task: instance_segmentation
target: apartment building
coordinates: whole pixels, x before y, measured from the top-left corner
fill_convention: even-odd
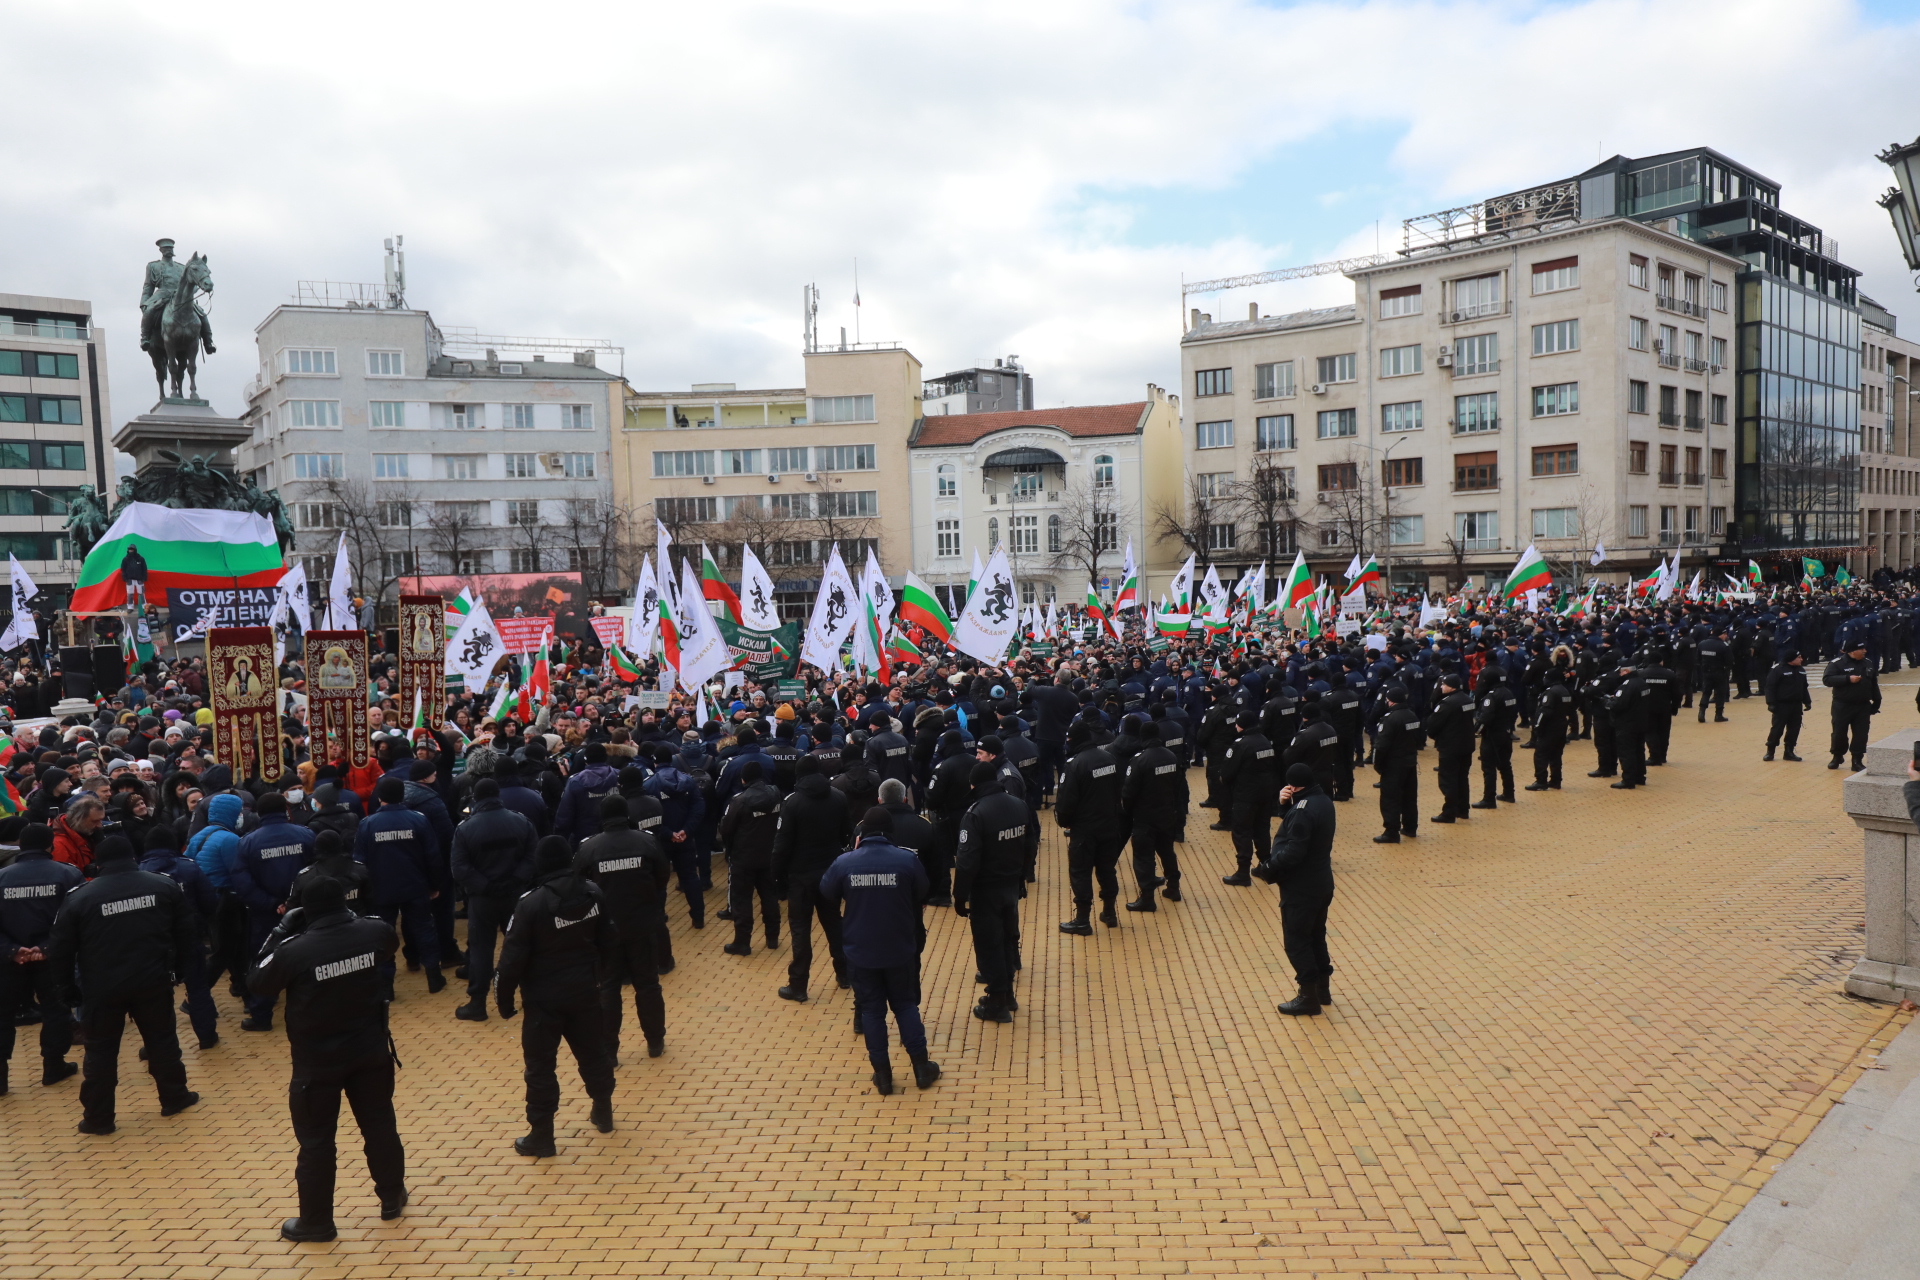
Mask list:
[[[64,603],[78,568],[64,533],[67,500],[86,484],[109,496],[112,490],[105,426],[109,417],[104,331],[93,324],[90,301],[0,293],[0,554],[14,554],[56,607]]]
[[[736,570],[740,546],[750,543],[775,581],[779,604],[789,616],[801,616],[816,590],[821,566],[836,542],[855,574],[871,546],[891,580],[898,583],[910,563],[912,534],[908,487],[908,441],[921,412],[921,364],[898,343],[843,344],[804,350],[802,387],[744,390],[731,383],[697,383],[686,392],[629,391],[613,447],[613,502],[642,520],[654,515],[667,526],[679,554],[693,559],[704,541],[721,565]]]
[[[569,344],[529,339],[488,339],[443,333],[429,313],[362,287],[304,290],[299,302],[277,307],[255,328],[259,371],[245,392],[250,439],[236,449],[236,470],[279,492],[292,514],[310,579],[325,579],[342,532],[347,533],[361,590],[382,599],[393,596],[400,578],[415,575],[581,571],[589,592],[603,592],[611,515],[609,467],[612,426],[623,411],[623,378],[599,366],[596,349],[548,352]]]
[[[996,358],[992,368],[981,366],[951,372],[923,383],[923,414],[929,417],[961,413],[985,413],[1030,410],[1034,408],[1033,378],[1019,366],[1017,355],[1002,359]]]
[[[1860,525],[1865,551],[1848,558],[1851,572],[1868,575],[1882,568],[1897,572],[1913,566],[1920,551],[1920,450],[1913,433],[1914,400],[1920,393],[1913,380],[1920,376],[1920,343],[1898,336],[1896,317],[1864,295],[1859,300],[1863,323],[1860,390],[1861,448],[1859,479]]]
[[[1180,565],[1180,543],[1155,535],[1159,510],[1177,510],[1182,497],[1178,398],[1149,383],[1144,401],[1110,405],[925,416],[915,428],[910,451],[914,571],[938,589],[947,589],[954,604],[963,603],[973,555],[1005,546],[1024,604],[1080,604],[1090,582],[1110,595],[1117,590],[1126,547],[1134,546],[1145,592],[1169,581]]]
[[[1358,549],[1378,554],[1399,587],[1424,588],[1505,571],[1528,541],[1569,572],[1586,570],[1586,551],[1604,542],[1615,578],[1674,553],[1691,562],[1749,554],[1834,554],[1855,538],[1855,394],[1835,394],[1858,362],[1854,272],[1836,261],[1820,232],[1778,209],[1779,186],[1706,148],[1636,160],[1618,156],[1574,178],[1407,222],[1400,254],[1351,271],[1353,304],[1221,323],[1195,310],[1182,345],[1183,374],[1192,393],[1184,431],[1193,530],[1224,567],[1289,556],[1298,544],[1318,569],[1341,569]]]

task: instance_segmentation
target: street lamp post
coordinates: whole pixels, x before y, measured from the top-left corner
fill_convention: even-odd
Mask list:
[[[1878,203],[1889,212],[1905,260],[1910,270],[1920,273],[1920,138],[1910,144],[1890,146],[1876,157],[1893,170],[1897,186],[1888,190]]]

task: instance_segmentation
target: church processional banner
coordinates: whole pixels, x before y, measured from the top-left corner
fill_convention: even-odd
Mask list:
[[[211,629],[206,637],[208,697],[214,717],[215,759],[231,768],[235,782],[257,776],[268,782],[277,782],[283,774],[283,758],[277,703],[273,632],[267,627]]]
[[[310,669],[308,684],[310,730],[317,758],[336,763],[343,761],[358,769],[370,763],[368,699],[368,634],[355,629],[335,631],[315,630],[305,634],[309,660],[318,655],[318,665]]]
[[[439,595],[402,595],[399,600],[399,639],[400,651],[398,695],[401,716],[412,717],[416,689],[420,692],[422,718],[427,726],[436,728],[446,719],[445,672],[446,633],[444,625],[445,603]]]

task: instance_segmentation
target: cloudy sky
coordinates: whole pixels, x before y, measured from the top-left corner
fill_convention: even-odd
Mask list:
[[[0,0],[0,68],[13,124],[0,135],[1,290],[87,298],[110,330],[115,419],[146,409],[153,385],[134,338],[140,272],[160,234],[211,255],[221,347],[202,388],[229,413],[254,368],[250,329],[302,279],[378,281],[384,235],[406,234],[411,299],[445,325],[618,342],[636,387],[798,385],[801,286],[820,284],[824,333],[854,325],[853,262],[859,259],[862,338],[904,341],[932,374],[1016,352],[1034,374],[1040,404],[1115,402],[1178,376],[1179,281],[1397,248],[1401,218],[1575,173],[1600,157],[1711,145],[1784,184],[1784,206],[1834,233],[1870,292],[1920,328],[1920,309],[1876,197],[1890,180],[1874,151],[1920,132],[1920,0],[1258,3],[1236,0],[915,3],[821,0],[782,3],[498,5],[45,4]],[[1338,278],[1215,299],[1218,315],[1343,302],[1351,286]]]

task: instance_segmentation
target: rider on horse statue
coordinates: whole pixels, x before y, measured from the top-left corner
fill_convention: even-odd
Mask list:
[[[185,266],[174,258],[175,240],[161,237],[156,243],[161,253],[160,258],[147,264],[143,290],[139,304],[142,313],[141,330],[141,350],[152,352],[159,340],[162,315],[166,305],[177,293]],[[195,308],[199,313],[200,339],[208,355],[215,351],[209,322],[196,303]]]

